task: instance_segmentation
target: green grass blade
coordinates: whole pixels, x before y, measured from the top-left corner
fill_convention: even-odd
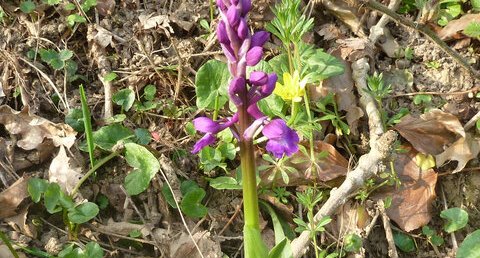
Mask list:
[[[79,87],[81,99],[82,110],[84,121],[85,132],[88,149],[91,167],[92,168],[93,168],[95,163],[94,156],[94,148],[92,128],[91,121],[91,117],[86,98],[85,92],[82,84]]]

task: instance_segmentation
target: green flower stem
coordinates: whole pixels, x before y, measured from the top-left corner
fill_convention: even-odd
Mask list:
[[[287,51],[287,55],[288,59],[289,67],[290,74],[293,74],[294,70],[294,68],[292,58],[293,58],[292,55],[290,47],[291,46],[287,43],[286,45],[285,43],[285,47]]]
[[[209,26],[210,24],[210,32],[212,32],[212,24],[214,20],[214,5],[213,0],[209,0],[210,14],[210,21]]]
[[[119,151],[115,151],[110,154],[102,159],[96,162],[94,166],[83,176],[72,191],[71,196],[75,196],[75,195],[78,191],[80,187],[88,178],[91,175],[98,169],[107,162],[113,158],[119,155],[120,153]]]
[[[215,121],[216,121],[218,117],[219,111],[219,101],[220,97],[218,93],[218,91],[215,98],[214,107],[214,113],[212,118],[214,122]]]
[[[240,138],[239,144],[240,146],[241,168],[242,173],[244,220],[244,226],[245,258],[263,258],[267,252],[267,248],[261,239],[259,223],[259,210],[256,177],[256,171],[253,140],[244,140],[243,133],[251,123],[247,110],[246,104],[239,108]]]
[[[15,258],[19,258],[18,254],[11,244],[9,240],[3,231],[0,230],[0,239],[7,247],[11,253]]]
[[[304,100],[307,116],[309,124],[312,125],[313,123],[312,116],[310,108],[309,100],[307,92],[308,91],[306,88],[304,95]],[[309,141],[310,147],[310,157],[312,162],[315,162],[314,147],[313,130],[311,130],[310,133]]]
[[[287,121],[287,125],[293,125],[298,114],[299,106],[299,102],[293,101],[292,99],[291,110],[291,116],[289,120]]]

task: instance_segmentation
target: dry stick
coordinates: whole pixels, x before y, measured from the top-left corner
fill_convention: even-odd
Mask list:
[[[455,232],[452,232],[451,235],[452,244],[452,248],[455,254],[458,248],[458,244],[456,239]],[[442,200],[444,205],[444,209],[447,210],[448,208],[448,207],[445,194],[443,187],[440,187],[442,195]],[[433,244],[432,247],[433,245],[435,249],[435,247]]]
[[[375,26],[371,27],[370,32],[371,32],[369,36],[370,41],[374,44],[378,39],[378,38],[384,34],[384,29],[386,25],[389,21],[390,20],[388,16],[389,15],[383,14],[382,16]],[[395,11],[399,8],[401,1],[402,0],[391,0],[388,6],[389,10]]]
[[[366,112],[369,118],[370,136],[370,144],[371,148],[370,152],[360,157],[358,162],[358,166],[352,171],[348,173],[345,180],[340,187],[331,190],[329,198],[317,213],[314,218],[314,223],[318,223],[319,220],[334,213],[336,209],[346,202],[349,196],[363,185],[365,180],[376,174],[378,170],[378,164],[383,160],[388,157],[390,153],[391,145],[395,142],[397,135],[394,131],[388,131],[383,134],[382,125],[380,115],[371,96],[365,90],[367,86],[366,81],[367,73],[369,69],[367,58],[363,58],[352,64],[353,78],[356,84],[357,90],[362,96],[360,101]],[[293,240],[291,245],[293,254],[295,258],[302,256],[306,250],[310,240],[310,235],[308,231],[303,231],[300,236]]]
[[[378,208],[381,214],[385,232],[388,245],[388,253],[391,258],[398,258],[398,254],[396,250],[395,244],[390,224],[390,220],[385,211],[385,207],[382,199],[377,202]]]
[[[475,77],[480,79],[480,72],[476,70],[460,55],[456,51],[452,49],[443,41],[439,38],[435,32],[430,29],[425,25],[414,22],[409,19],[402,16],[389,9],[385,6],[373,0],[362,0],[366,7],[383,13],[389,16],[398,23],[411,28],[422,33],[439,46],[443,51],[454,59],[457,63],[463,67],[468,71]]]

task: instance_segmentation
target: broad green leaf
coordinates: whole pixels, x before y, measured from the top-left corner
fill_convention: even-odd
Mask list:
[[[259,229],[246,225],[244,225],[244,250],[245,256],[243,257],[254,258],[262,258],[269,257],[267,248],[265,244],[262,239],[261,234]]]
[[[345,251],[350,252],[356,253],[357,252],[360,250],[363,244],[362,238],[356,234],[353,233],[348,235],[344,238],[344,245]]]
[[[40,49],[39,52],[40,56],[42,60],[43,61],[49,64],[55,59],[58,59],[58,54],[55,50],[49,49]]]
[[[67,19],[67,24],[71,27],[75,25],[75,23],[84,23],[86,22],[86,18],[80,15],[76,14],[72,14],[68,16],[67,15],[66,21]]]
[[[146,190],[152,178],[153,178],[160,168],[160,164],[153,154],[144,147],[135,143],[125,143],[125,158],[128,164],[134,168],[133,172],[128,174],[125,179],[125,189],[129,195],[136,195]]]
[[[174,199],[174,197],[169,187],[168,188],[168,184],[164,183],[162,187],[162,194],[164,195],[165,199],[169,205],[173,208],[177,208],[177,205]]]
[[[96,146],[104,150],[111,151],[114,146],[120,141],[124,141],[134,136],[134,133],[129,129],[119,124],[113,124],[111,125],[105,126],[101,128],[93,133],[93,140]]]
[[[415,105],[419,105],[423,103],[426,104],[427,104],[431,103],[432,99],[432,97],[431,95],[421,94],[419,95],[415,95],[413,101]]]
[[[47,188],[44,194],[44,205],[48,212],[51,214],[55,213],[61,210],[61,207],[58,207],[60,197],[61,193],[61,190],[59,185],[55,183],[50,183]]]
[[[210,30],[210,26],[207,20],[203,19],[199,21],[199,23],[202,28],[208,31]]]
[[[394,230],[393,235],[394,241],[396,246],[401,250],[404,252],[412,252],[416,250],[415,242],[413,240],[410,236],[404,233],[395,231]]]
[[[207,213],[207,209],[201,202],[205,196],[205,191],[201,188],[196,188],[189,191],[184,195],[182,200],[180,204],[181,210],[188,216],[194,218],[200,218],[204,217]]]
[[[60,3],[60,0],[43,0],[43,3],[45,3],[49,5],[55,5]]]
[[[213,109],[215,105],[215,98],[219,95],[219,107],[223,107],[228,100],[227,95],[228,83],[230,78],[230,74],[226,64],[222,62],[215,60],[211,60],[201,66],[196,75],[195,81],[196,89],[196,93],[197,99],[196,104],[199,109],[209,108]]]
[[[65,116],[65,123],[69,125],[78,132],[82,132],[85,130],[83,118],[83,114],[81,109],[75,108],[77,109],[71,109],[69,113]]]
[[[43,179],[37,178],[31,178],[30,180],[29,178],[27,189],[29,194],[32,199],[33,202],[38,203],[40,200],[41,196],[46,190],[48,186],[48,181]]]
[[[69,50],[65,49],[63,50],[61,50],[58,54],[58,58],[62,61],[66,61],[73,57],[73,52]]]
[[[132,106],[133,106],[135,99],[135,93],[130,89],[126,88],[118,91],[112,96],[112,101],[116,104],[120,106],[121,106],[124,111],[129,111]]]
[[[460,208],[454,207],[456,208],[451,208],[443,211],[440,213],[440,217],[447,220],[447,223],[444,225],[444,229],[447,233],[451,233],[465,227],[468,222],[468,213],[464,210]]]
[[[235,144],[222,142],[218,145],[217,150],[219,150],[221,152],[222,156],[230,160],[231,160],[235,159],[236,155],[236,146],[234,145]]]
[[[430,240],[432,244],[436,246],[440,246],[444,243],[444,239],[438,235],[437,234],[433,234],[435,235],[431,236]]]
[[[64,9],[67,11],[72,11],[76,9],[76,5],[73,3],[68,3],[64,5]]]
[[[97,5],[97,0],[85,0],[81,5],[81,7],[84,12],[88,12],[91,8]]]
[[[282,112],[284,105],[285,107],[285,102],[282,98],[275,94],[272,94],[267,97],[263,99],[261,99],[258,103],[259,109],[265,114],[270,117],[284,117],[284,115]]]
[[[64,67],[66,71],[67,76],[68,76],[67,80],[70,82],[72,82],[81,77],[82,76],[76,75],[76,73],[78,69],[78,65],[75,61],[71,60],[66,60],[68,61],[65,61]]]
[[[479,258],[480,256],[480,228],[472,233],[469,234],[460,245],[457,251],[456,256],[458,258]]]
[[[84,223],[92,219],[98,214],[99,210],[98,206],[94,203],[90,202],[86,202],[79,205],[68,210],[68,217],[70,221],[70,222],[78,224]]]
[[[293,258],[290,242],[287,238],[284,238],[281,242],[275,245],[270,251],[268,255],[268,258]]]
[[[59,59],[53,59],[50,63],[51,67],[55,69],[56,70],[60,70],[64,68],[65,64],[65,62]]]
[[[317,49],[312,56],[308,59],[307,64],[309,65],[311,73],[307,75],[309,82],[317,82],[336,75],[342,74],[344,71],[344,67],[341,61],[335,57],[324,52],[323,50]]]
[[[36,7],[35,3],[30,0],[29,0],[22,2],[20,5],[20,10],[24,13],[28,14],[34,11]]]
[[[430,237],[434,235],[435,234],[435,230],[432,229],[428,226],[423,226],[422,229],[422,233],[426,236]]]
[[[152,139],[151,134],[148,129],[142,128],[138,128],[134,130],[136,141],[138,144],[145,145],[149,144],[151,140]]]
[[[114,72],[109,72],[111,73],[107,73],[104,77],[103,80],[106,82],[110,82],[116,79],[119,76]]]
[[[151,84],[149,85],[147,85],[144,89],[144,98],[147,100],[152,101],[155,97],[156,91],[157,93],[156,86]]]
[[[85,256],[89,258],[101,258],[105,255],[104,254],[103,250],[98,243],[94,242],[89,242],[85,247]]]
[[[186,195],[189,192],[198,188],[199,188],[198,184],[195,181],[191,180],[186,180],[182,182],[181,181],[180,190],[182,194],[182,195]]]
[[[480,12],[480,0],[472,0],[470,1],[473,9],[478,12],[479,10]]]
[[[274,57],[268,61],[269,64],[273,71],[277,74],[278,78],[277,82],[284,84],[283,83],[283,74],[289,72],[288,63],[288,59],[286,54],[281,54]]]
[[[126,118],[127,117],[126,114],[117,114],[113,116],[106,119],[105,118],[105,123],[108,124],[120,123],[124,121]]]
[[[232,177],[231,177],[224,176],[215,178],[211,179],[208,179],[209,182],[211,187],[218,190],[238,190],[242,189],[242,187],[236,179]]]
[[[479,38],[480,38],[480,22],[472,22],[465,28],[466,29],[462,32],[466,35],[470,37]],[[479,1],[480,3],[480,0]]]

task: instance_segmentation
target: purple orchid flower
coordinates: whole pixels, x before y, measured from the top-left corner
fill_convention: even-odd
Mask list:
[[[228,61],[228,68],[233,78],[230,82],[228,91],[230,99],[237,107],[238,111],[233,117],[216,121],[206,117],[201,117],[194,119],[193,123],[197,131],[206,133],[194,146],[192,153],[197,153],[204,147],[215,143],[217,133],[225,129],[230,128],[239,141],[246,140],[252,140],[255,134],[261,130],[264,136],[268,137],[267,148],[275,157],[280,158],[284,155],[290,156],[298,150],[299,138],[296,132],[289,128],[283,120],[279,119],[269,120],[260,110],[257,105],[258,101],[272,94],[277,80],[277,75],[273,73],[267,74],[261,71],[251,72],[247,80],[246,70],[247,66],[254,66],[260,62],[263,54],[263,46],[269,37],[269,33],[265,31],[259,31],[251,35],[247,22],[247,14],[251,8],[251,0],[217,0],[221,19],[217,28],[217,37]],[[234,125],[240,121],[239,132]],[[247,111],[240,114],[242,110]]]

